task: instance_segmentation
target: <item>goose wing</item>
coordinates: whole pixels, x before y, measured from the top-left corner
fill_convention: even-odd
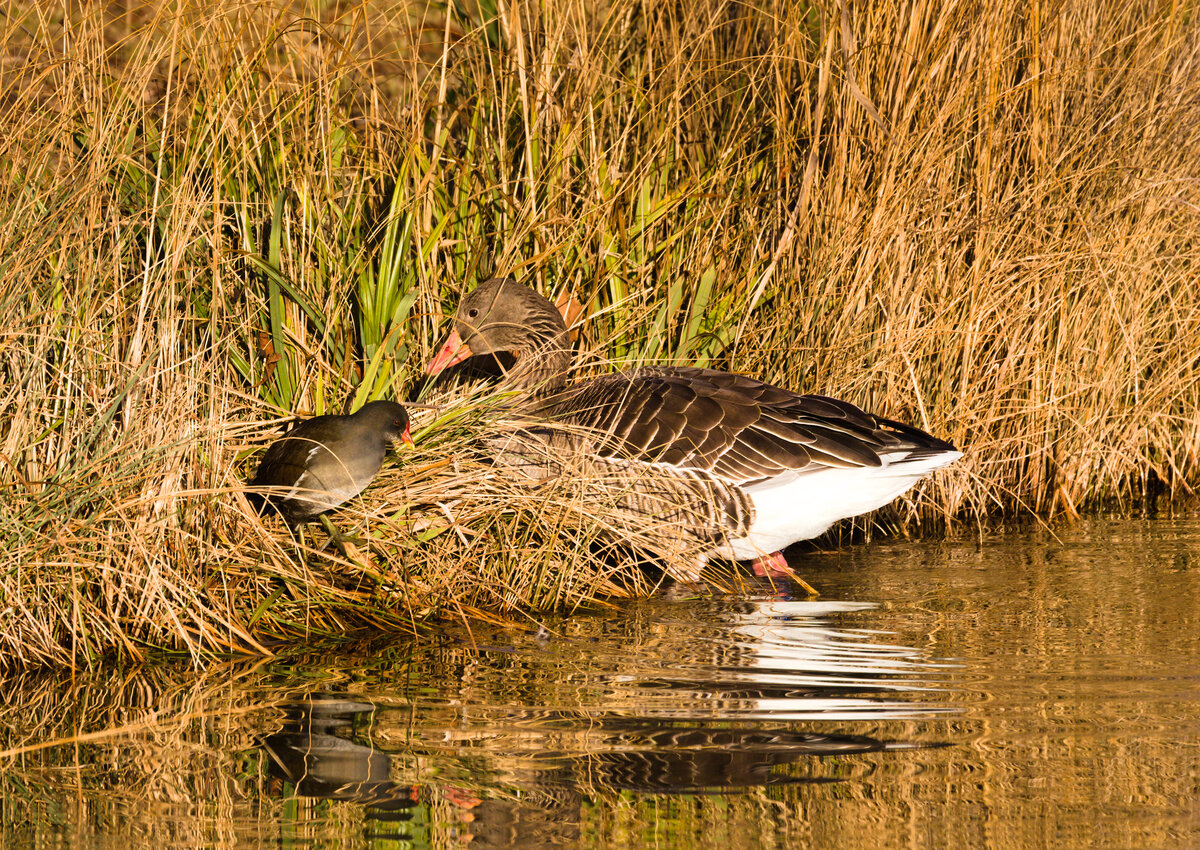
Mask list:
[[[689,367],[648,367],[579,383],[546,400],[541,413],[551,419],[581,426],[595,435],[595,450],[601,455],[643,459],[688,468],[707,470],[737,484],[751,484],[788,471],[881,466],[885,455],[934,454],[954,447],[917,429],[876,417],[846,402],[817,395],[802,395],[742,375]]]

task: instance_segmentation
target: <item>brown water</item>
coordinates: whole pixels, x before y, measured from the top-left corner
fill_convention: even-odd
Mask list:
[[[1200,847],[1200,518],[1091,521],[1070,526],[938,543],[891,541],[796,557],[795,564],[824,596],[810,603],[767,592],[748,599],[668,598],[550,622],[542,634],[496,631],[447,634],[434,645],[395,640],[356,654],[334,653],[195,671],[169,667],[70,679],[32,676],[4,683],[0,746],[29,750],[0,764],[3,847],[645,847],[649,848]]]

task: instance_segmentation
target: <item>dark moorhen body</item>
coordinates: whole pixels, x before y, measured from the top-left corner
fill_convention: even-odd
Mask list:
[[[412,446],[407,412],[401,404],[374,400],[351,415],[322,415],[302,422],[269,446],[251,483],[251,496],[256,503],[267,502],[278,511],[290,526],[305,523],[341,505],[361,492],[380,470],[388,446],[397,439]]]
[[[575,426],[572,449],[594,462],[618,463],[629,472],[641,466],[640,488],[674,491],[676,502],[691,504],[687,515],[705,520],[679,530],[712,543],[693,571],[675,577],[694,580],[710,556],[753,561],[756,574],[790,574],[780,550],[793,542],[818,536],[838,520],[872,511],[890,502],[923,477],[962,456],[953,445],[913,427],[872,415],[845,401],[818,395],[802,395],[746,376],[695,367],[654,365],[568,384],[570,345],[562,315],[546,298],[510,279],[492,279],[479,285],[461,300],[448,340],[426,369],[432,375],[472,357],[493,357],[504,351],[515,358],[505,370],[505,384],[526,391],[525,408],[535,419]],[[698,492],[714,507],[706,513]]]

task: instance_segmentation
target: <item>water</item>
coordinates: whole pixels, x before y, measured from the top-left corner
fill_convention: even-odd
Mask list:
[[[795,564],[824,597],[803,602],[769,590],[741,599],[667,598],[550,621],[543,632],[450,627],[436,642],[389,641],[351,653],[308,652],[283,660],[221,665],[201,673],[165,666],[77,678],[29,676],[4,682],[0,745],[22,752],[1,761],[0,842],[6,847],[652,847],[656,848],[1195,847],[1200,839],[1200,517],[1149,520],[1103,520],[947,542],[891,541],[797,556]]]

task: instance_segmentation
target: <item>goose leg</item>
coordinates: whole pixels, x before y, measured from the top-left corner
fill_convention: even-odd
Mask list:
[[[767,555],[761,556],[752,560],[752,568],[755,575],[760,577],[769,576],[794,576],[794,573],[788,565],[786,559],[780,550]]]
[[[806,591],[812,597],[820,596],[818,592],[802,578],[795,573],[787,563],[786,559],[781,551],[777,551],[770,554],[756,558],[752,562],[752,569],[756,576],[773,578],[778,577],[787,577],[791,579]]]

